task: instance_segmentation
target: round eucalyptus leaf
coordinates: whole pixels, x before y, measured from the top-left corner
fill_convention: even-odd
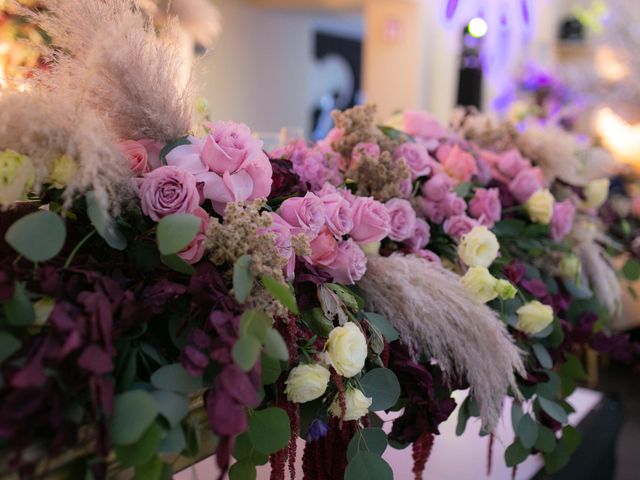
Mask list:
[[[400,395],[401,391],[400,385],[395,373],[388,369],[384,368],[377,368],[368,372],[361,380],[365,395],[373,400],[370,411],[378,411],[388,409],[395,405]]]
[[[138,441],[155,419],[158,413],[154,399],[149,393],[143,390],[135,390],[126,392],[117,396],[114,403],[114,414],[111,420],[110,429],[113,442],[117,445],[131,445]]]
[[[158,389],[173,392],[184,394],[189,394],[202,388],[202,381],[201,377],[196,377],[188,373],[180,364],[176,363],[162,367],[154,372],[151,377],[151,384]]]
[[[12,224],[5,234],[5,239],[11,247],[26,258],[34,262],[41,262],[49,260],[59,254],[63,247],[66,239],[66,230],[65,225],[60,216],[55,213],[48,211],[39,211],[27,215]]]
[[[193,240],[196,236],[202,224],[202,220],[198,217],[190,214],[173,214],[165,217],[160,220],[157,227],[157,235],[158,247],[161,254],[165,256],[176,254],[185,249]]]
[[[359,452],[370,452],[379,456],[383,454],[388,445],[387,435],[382,429],[376,428],[365,428],[355,433],[348,446],[347,453],[348,460],[350,460]]]
[[[348,464],[345,473],[344,480],[360,480],[364,479],[371,480],[393,480],[393,473],[391,467],[378,455],[364,451],[360,451],[354,456]]]
[[[232,357],[237,365],[243,370],[248,372],[253,369],[260,355],[261,349],[262,347],[260,342],[253,336],[247,335],[248,336],[241,337],[234,345],[232,349]]]
[[[267,409],[254,412],[249,419],[249,437],[255,449],[260,452],[266,454],[274,453],[286,447],[291,437],[290,422],[289,416],[283,409],[277,408],[267,408]]]

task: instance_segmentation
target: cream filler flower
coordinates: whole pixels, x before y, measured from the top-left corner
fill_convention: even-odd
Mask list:
[[[532,335],[539,333],[552,323],[554,317],[552,307],[545,305],[538,301],[532,301],[519,308],[516,312],[518,316],[518,322],[516,326],[517,329],[525,333]]]
[[[326,356],[328,361],[338,374],[346,378],[350,378],[360,373],[364,366],[367,355],[367,345],[365,336],[357,325],[352,322],[348,322],[343,326],[334,328],[329,334],[326,349]]]
[[[488,269],[484,267],[471,267],[461,279],[462,284],[471,295],[475,299],[480,303],[486,303],[498,297],[498,294],[496,288],[498,280],[492,276]]]
[[[330,371],[322,365],[316,364],[301,364],[291,370],[287,379],[285,382],[286,386],[284,393],[286,394],[289,401],[295,403],[304,403],[312,401],[321,397],[326,391],[330,378]]]
[[[488,268],[498,256],[500,246],[496,237],[486,226],[475,226],[467,235],[463,236],[458,249],[458,253],[462,261],[469,267],[483,267]]]
[[[372,403],[372,398],[366,397],[361,390],[353,388],[348,388],[345,393],[345,411],[343,417],[338,394],[335,398],[329,408],[329,413],[332,415],[345,421],[354,421],[361,418],[367,414]]]
[[[608,197],[610,186],[610,180],[606,178],[591,181],[584,188],[585,199],[583,204],[586,208],[597,209],[602,206]]]
[[[0,152],[0,208],[7,207],[16,201],[23,199],[33,185],[35,178],[35,174],[33,165],[29,157],[20,154],[12,150],[5,150]]]
[[[553,216],[555,200],[553,196],[549,190],[545,189],[536,192],[528,199],[525,205],[525,208],[531,220],[536,223],[547,225],[551,222]]]

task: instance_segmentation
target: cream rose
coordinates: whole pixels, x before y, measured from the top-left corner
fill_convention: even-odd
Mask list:
[[[578,256],[574,254],[568,254],[561,259],[559,266],[559,271],[562,277],[570,279],[576,279],[580,275],[581,271],[581,264],[580,260]]]
[[[501,279],[496,282],[496,291],[499,298],[503,300],[509,300],[514,298],[517,294],[517,288],[507,280]]]
[[[500,247],[496,237],[486,226],[476,226],[467,234],[463,236],[458,249],[458,253],[462,261],[469,267],[489,267],[497,257]]]
[[[554,315],[552,307],[543,304],[538,301],[532,301],[519,308],[516,312],[518,316],[518,322],[516,326],[517,329],[525,333],[532,335],[540,332],[553,322]]]
[[[326,347],[326,352],[329,363],[333,366],[337,373],[344,377],[349,378],[354,376],[361,372],[364,366],[367,355],[367,349],[366,338],[358,326],[352,322],[348,322],[344,326],[334,328],[329,335]]]
[[[529,198],[525,204],[525,208],[531,220],[536,223],[547,225],[551,222],[553,215],[555,200],[549,190],[544,189],[536,192]]]
[[[299,403],[306,403],[321,397],[326,392],[330,377],[330,373],[328,369],[321,365],[317,364],[301,364],[291,370],[285,383],[286,387],[284,392],[290,402]]]
[[[608,197],[610,186],[610,180],[606,178],[594,180],[588,183],[584,189],[585,199],[583,204],[586,208],[597,209],[602,206]]]
[[[7,207],[14,202],[23,199],[32,186],[35,179],[35,173],[33,165],[29,158],[12,150],[5,150],[0,152],[0,208]]]
[[[54,162],[53,167],[48,178],[49,183],[55,188],[61,189],[65,187],[70,180],[75,176],[78,170],[77,162],[67,155],[60,155]]]
[[[329,409],[330,414],[345,421],[352,421],[360,419],[367,414],[372,403],[372,399],[365,396],[363,392],[354,388],[348,388],[345,393],[345,413],[343,418],[339,400],[339,396],[336,396]]]
[[[483,267],[471,267],[461,279],[461,283],[474,299],[481,303],[486,303],[496,298],[498,294],[496,291],[497,279],[491,275],[487,268]]]

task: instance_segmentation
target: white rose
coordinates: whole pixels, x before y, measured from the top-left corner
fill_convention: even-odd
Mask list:
[[[317,364],[301,364],[291,370],[285,383],[286,387],[284,392],[290,402],[297,403],[306,403],[321,397],[326,392],[330,377],[330,373],[328,369],[321,365]]]
[[[372,403],[372,399],[365,396],[363,392],[357,389],[350,388],[345,391],[345,414],[343,418],[339,400],[339,396],[336,396],[329,409],[330,414],[345,421],[351,421],[360,419],[367,414]]]
[[[548,189],[540,190],[533,194],[525,204],[525,208],[531,220],[536,223],[547,225],[551,222],[553,215],[555,199]]]
[[[606,178],[594,180],[588,183],[584,189],[585,198],[584,205],[586,208],[597,209],[602,206],[608,197],[610,186],[610,180]]]
[[[334,328],[329,335],[326,347],[326,352],[329,362],[333,367],[337,373],[344,377],[349,378],[354,376],[361,372],[364,366],[367,355],[367,349],[366,338],[358,326],[351,322],[347,322],[344,326]]]
[[[487,268],[483,267],[471,267],[461,279],[461,283],[474,299],[481,303],[486,303],[494,299],[498,296],[496,289],[497,283],[497,279],[491,275]]]
[[[495,235],[485,226],[475,226],[468,234],[464,235],[458,248],[458,253],[462,261],[469,267],[489,267],[497,257],[500,248],[499,243]]]
[[[553,322],[554,315],[552,307],[543,304],[538,301],[532,301],[519,308],[516,312],[518,316],[518,322],[516,326],[517,329],[525,333],[532,335],[540,332]]]

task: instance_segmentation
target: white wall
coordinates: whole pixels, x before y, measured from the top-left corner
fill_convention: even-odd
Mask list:
[[[207,98],[213,119],[226,119],[245,122],[255,131],[278,131],[281,126],[303,127],[308,135],[310,127],[310,108],[313,65],[314,31],[316,25],[325,31],[332,30],[342,34],[360,35],[363,28],[362,14],[356,13],[331,13],[316,11],[291,11],[265,8],[252,5],[243,0],[214,0],[223,17],[223,32],[216,46],[196,66],[196,82],[202,95]]]

